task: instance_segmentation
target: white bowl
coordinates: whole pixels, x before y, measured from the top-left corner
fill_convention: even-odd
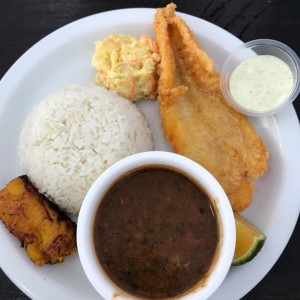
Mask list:
[[[79,214],[77,230],[77,240],[79,256],[84,270],[91,283],[101,296],[105,299],[115,299],[117,294],[119,299],[140,299],[139,297],[131,295],[123,291],[111,281],[102,269],[95,254],[93,238],[93,226],[96,212],[100,202],[112,185],[123,175],[131,171],[144,166],[151,166],[155,165],[169,167],[189,176],[195,183],[199,183],[205,190],[213,202],[218,216],[220,235],[218,254],[210,271],[208,278],[203,282],[175,299],[206,299],[213,294],[223,281],[230,268],[235,248],[235,243],[236,233],[234,216],[228,198],[220,185],[214,177],[205,169],[195,162],[185,157],[169,152],[151,151],[133,155],[123,159],[113,165],[100,175],[88,192],[85,198]]]

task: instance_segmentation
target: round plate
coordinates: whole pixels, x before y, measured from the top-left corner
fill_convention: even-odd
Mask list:
[[[0,188],[4,187],[9,181],[20,175],[17,153],[19,135],[25,119],[35,104],[52,91],[72,83],[88,83],[93,81],[95,72],[91,66],[91,60],[94,50],[94,41],[103,39],[112,33],[132,34],[136,36],[147,34],[154,36],[152,26],[155,9],[127,9],[106,12],[88,17],[72,23],[56,31],[43,39],[23,55],[11,68],[0,82],[0,138],[1,142],[0,155]],[[294,109],[292,105],[275,117],[251,119],[251,121],[263,139],[270,153],[269,168],[265,175],[257,181],[252,204],[243,214],[266,234],[267,240],[262,250],[254,260],[242,266],[232,267],[224,282],[211,299],[239,299],[253,288],[266,274],[275,263],[289,240],[299,215],[300,205],[298,198],[300,187],[297,181],[300,176],[300,157],[296,149],[300,149],[299,123]],[[1,267],[13,282],[32,299],[65,299],[100,299],[88,281],[82,268],[77,254],[67,257],[64,263],[39,267],[31,262],[15,237],[9,233],[1,222],[0,227],[1,252],[0,261]],[[196,34],[197,39],[215,62],[219,70],[229,52],[242,43],[237,38],[220,28],[203,20],[184,14],[180,14]],[[154,101],[140,101],[138,105],[146,116],[153,132],[156,150],[173,151],[164,138],[157,103]]]

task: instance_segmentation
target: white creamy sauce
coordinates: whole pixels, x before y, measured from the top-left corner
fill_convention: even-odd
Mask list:
[[[269,55],[258,55],[243,62],[234,70],[230,78],[229,83],[230,91],[237,104],[247,109],[255,111],[266,111],[277,107],[284,103],[291,94],[293,90],[293,75],[291,70],[285,62],[275,56]]]

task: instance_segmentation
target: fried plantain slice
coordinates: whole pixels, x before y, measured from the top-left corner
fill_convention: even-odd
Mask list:
[[[77,250],[76,241],[76,224],[43,195],[39,193],[30,181],[28,177],[25,175],[14,179],[4,188],[0,192],[0,218],[11,233],[15,235],[20,240],[22,248],[24,247],[29,257],[35,264],[40,266],[48,263],[52,264],[63,261],[65,256],[69,255]]]

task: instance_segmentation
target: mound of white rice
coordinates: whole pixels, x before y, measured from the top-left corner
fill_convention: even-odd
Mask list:
[[[41,101],[33,110],[28,117],[22,130],[19,143],[19,156],[21,169],[30,179],[40,192],[45,194],[49,197],[64,210],[72,214],[78,214],[83,200],[88,190],[97,177],[107,168],[118,160],[135,153],[152,150],[153,146],[152,135],[146,120],[135,104],[119,96],[115,93],[94,85],[70,85],[51,94]]]

